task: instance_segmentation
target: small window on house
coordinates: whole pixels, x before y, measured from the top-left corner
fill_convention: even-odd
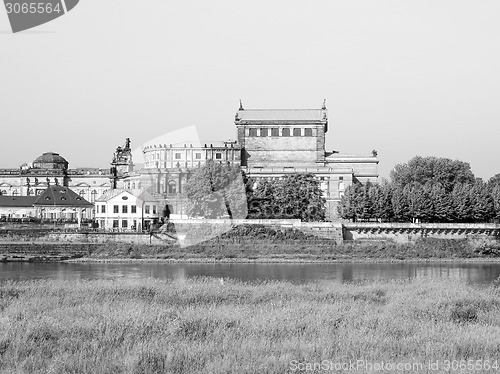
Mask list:
[[[290,136],[290,129],[288,128],[283,128],[282,132],[282,136],[286,137]]]
[[[157,212],[157,206],[155,205],[153,205],[153,214],[156,214]]]
[[[261,128],[260,135],[262,137],[267,137],[268,135],[268,129],[266,128]]]
[[[195,159],[201,159],[201,153],[196,153],[195,155]]]
[[[145,205],[145,213],[148,214],[150,213],[150,206],[149,205]]]
[[[257,135],[257,129],[255,128],[250,128],[249,131],[249,136],[254,137],[258,136]]]
[[[82,198],[85,194],[85,190],[80,190],[79,194]]]
[[[293,131],[293,136],[301,136],[301,129],[299,128],[294,128]]]
[[[312,131],[312,129],[310,128],[306,128],[304,131],[304,136],[310,137],[313,136]]]
[[[18,191],[17,190],[13,190],[12,192],[12,196],[17,196],[18,195]]]
[[[113,228],[118,228],[119,226],[119,220],[113,220]]]
[[[113,208],[113,212],[115,213],[119,213],[119,206],[118,205],[114,205]]]
[[[128,226],[128,220],[122,220],[122,228],[127,228]]]
[[[342,181],[343,180],[343,176],[340,176],[339,179],[339,181]]]
[[[106,205],[102,205],[101,208],[101,213],[106,213]]]
[[[136,207],[137,206],[133,205],[131,207],[131,213],[134,214],[136,213]]]
[[[222,154],[220,153],[216,153],[215,157],[216,155],[216,159],[220,159],[218,160],[222,159]]]
[[[175,153],[175,159],[181,159],[181,153]]]
[[[276,137],[280,136],[279,135],[279,128],[272,128],[271,131],[271,136]]]
[[[128,207],[127,205],[123,205],[122,208],[122,213],[128,213]]]
[[[96,212],[98,215],[99,211],[99,205],[96,205]]]

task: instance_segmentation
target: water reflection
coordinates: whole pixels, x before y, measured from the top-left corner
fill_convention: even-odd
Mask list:
[[[64,263],[0,263],[0,281],[11,280],[56,279],[64,280],[87,279],[111,279],[152,277],[162,279],[183,279],[204,276],[230,278],[238,279],[244,281],[271,280],[290,281],[294,283],[302,283],[312,281],[354,282],[367,280],[388,279],[443,278],[461,280],[477,284],[488,284],[500,276],[500,263],[393,263],[389,264],[373,263],[325,264],[156,264]]]

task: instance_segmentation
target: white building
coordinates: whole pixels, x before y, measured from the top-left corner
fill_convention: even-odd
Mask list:
[[[120,231],[140,231],[144,229],[148,229],[150,225],[156,223],[162,215],[163,208],[159,201],[146,191],[140,190],[133,190],[115,189],[109,191],[95,201],[95,219],[101,229]]]

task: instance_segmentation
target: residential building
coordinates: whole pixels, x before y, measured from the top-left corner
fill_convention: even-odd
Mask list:
[[[147,230],[152,224],[157,223],[162,215],[164,206],[148,192],[143,190],[136,190],[114,189],[109,191],[95,201],[95,219],[99,227],[103,229],[121,231],[136,231]]]

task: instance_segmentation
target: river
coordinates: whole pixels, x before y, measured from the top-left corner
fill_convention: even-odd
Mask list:
[[[270,280],[289,281],[297,284],[315,281],[348,282],[368,281],[379,279],[396,279],[441,278],[459,280],[474,284],[486,285],[492,282],[500,276],[500,263],[454,262],[425,262],[419,263],[366,263],[292,264],[227,264],[217,263],[213,264],[171,263],[0,263],[0,282],[11,280],[26,280],[49,279],[71,280],[86,279],[134,279],[146,277],[151,277],[161,279],[182,279],[207,276],[252,281]]]

